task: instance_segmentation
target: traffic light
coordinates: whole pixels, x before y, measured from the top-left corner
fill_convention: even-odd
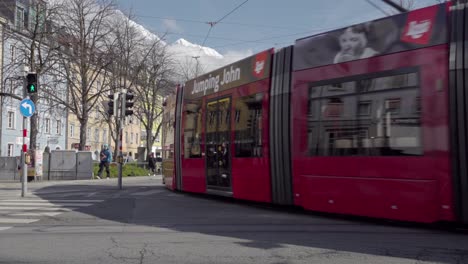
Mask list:
[[[119,93],[115,93],[113,94],[109,94],[108,97],[110,99],[107,103],[108,107],[107,112],[109,116],[116,115],[117,115],[118,103],[118,101]]]
[[[134,112],[132,108],[134,105],[134,100],[133,102],[134,96],[134,94],[130,91],[128,91],[125,95],[124,99],[125,99],[124,103],[124,107],[123,111],[125,115],[125,116],[129,116],[134,114]]]
[[[28,73],[26,78],[27,82],[26,87],[27,93],[37,93],[38,88],[37,73],[31,72],[32,73]]]

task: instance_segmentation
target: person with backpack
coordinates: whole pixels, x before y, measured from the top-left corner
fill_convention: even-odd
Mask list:
[[[109,146],[106,144],[104,144],[102,149],[100,153],[100,161],[98,174],[97,178],[100,179],[101,179],[101,177],[104,167],[106,168],[107,179],[109,179],[110,175],[110,170],[109,165],[110,167],[110,162],[112,162],[112,154],[109,149]]]

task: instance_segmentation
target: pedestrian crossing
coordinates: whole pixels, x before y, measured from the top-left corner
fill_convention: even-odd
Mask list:
[[[101,202],[105,200],[90,199],[70,200],[63,199],[51,200],[47,200],[39,198],[26,198],[24,199],[14,199],[0,200],[0,232],[4,231],[19,225],[29,224],[48,217],[54,217],[66,212],[74,211],[80,208],[87,207]]]

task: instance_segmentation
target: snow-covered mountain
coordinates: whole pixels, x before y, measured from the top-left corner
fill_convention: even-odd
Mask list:
[[[252,50],[240,51],[229,51],[222,54],[210,47],[204,47],[200,45],[192,43],[182,38],[166,46],[168,47],[168,52],[172,54],[173,59],[176,60],[181,67],[187,69],[187,67],[196,67],[197,62],[200,64],[199,71],[208,72],[217,69],[234,62],[240,60],[253,54]]]
[[[213,49],[208,47],[203,47],[200,45],[194,44],[182,38],[174,42],[171,46],[174,47],[179,46],[182,48],[184,48],[187,52],[195,54],[200,54],[216,58],[222,59],[224,57],[223,56]],[[189,52],[189,51],[193,51],[194,52]]]
[[[210,47],[204,47],[198,44],[192,43],[182,38],[181,38],[172,43],[167,43],[161,40],[164,45],[166,45],[168,51],[172,56],[173,60],[178,64],[184,67],[195,67],[196,63],[195,57],[196,57],[201,69],[206,72],[219,68],[254,54],[251,50],[239,51],[229,51],[222,54]],[[149,39],[153,40],[155,39],[160,40],[160,37],[150,31],[143,26],[134,21],[130,20],[131,24]],[[118,11],[116,16],[122,19],[128,19],[122,12]]]

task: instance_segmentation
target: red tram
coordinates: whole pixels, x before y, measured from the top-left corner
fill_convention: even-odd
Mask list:
[[[169,99],[172,107],[166,105],[163,132],[164,158],[164,181],[169,188],[188,192],[217,194],[246,200],[300,206],[308,210],[419,222],[454,221],[468,223],[468,94],[465,90],[466,75],[468,27],[463,23],[468,17],[468,10],[464,4],[441,4],[297,40],[294,45],[275,51],[271,49],[196,78],[179,87],[175,96]]]

